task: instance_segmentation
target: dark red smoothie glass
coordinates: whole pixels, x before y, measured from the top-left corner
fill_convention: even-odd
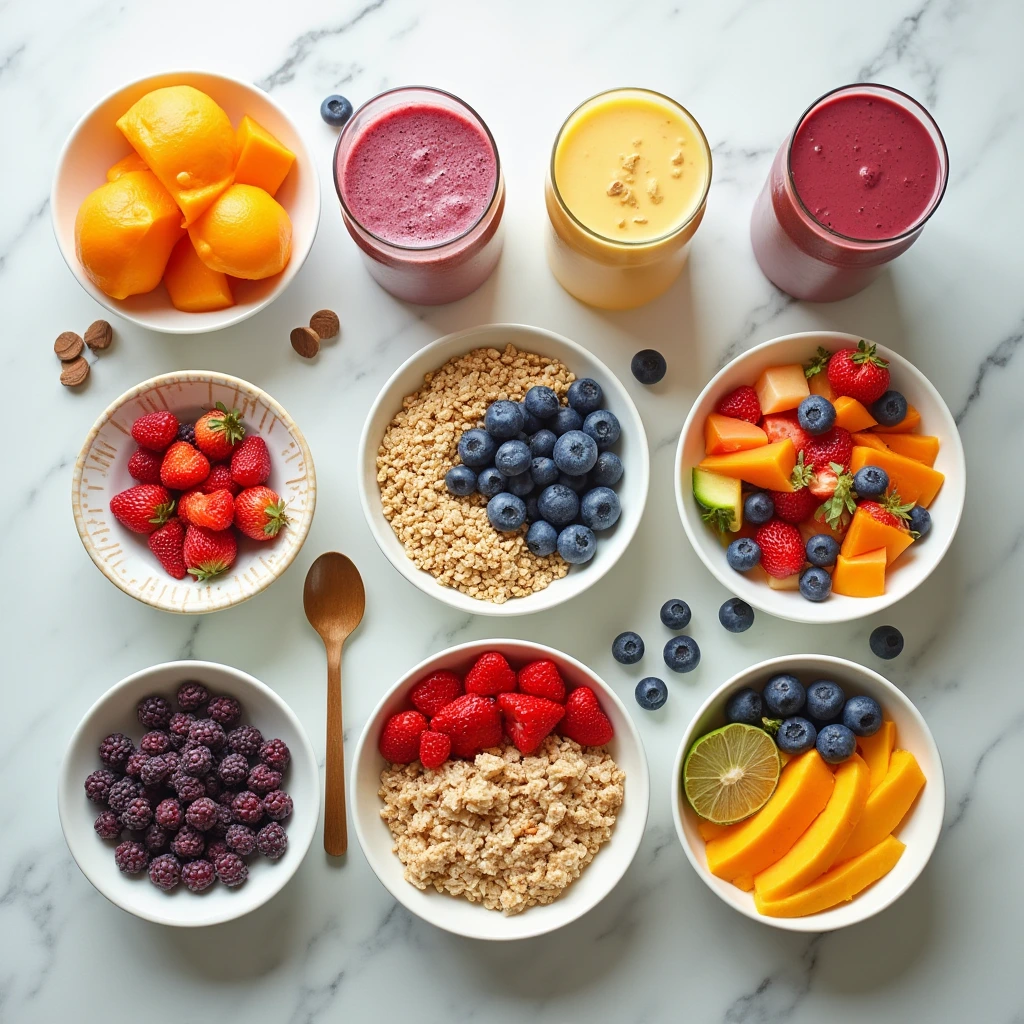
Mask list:
[[[798,299],[823,302],[846,298],[865,288],[887,264],[911,246],[942,199],[948,178],[948,155],[941,132],[926,109],[902,91],[875,83],[843,86],[820,97],[805,112],[779,150],[751,215],[751,239],[755,255],[764,274],[779,288]]]
[[[333,176],[346,228],[360,249],[371,276],[390,293],[408,302],[434,305],[461,299],[479,287],[494,270],[502,250],[503,234],[501,227],[505,193],[497,147],[485,123],[469,105],[443,90],[416,86],[393,89],[377,96],[356,110],[339,137],[334,157]]]

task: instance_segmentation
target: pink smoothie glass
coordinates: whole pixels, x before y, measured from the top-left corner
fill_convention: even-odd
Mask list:
[[[344,127],[336,146],[333,174],[346,228],[360,249],[371,276],[392,295],[413,303],[435,305],[461,299],[479,287],[494,270],[502,250],[503,234],[501,227],[505,193],[498,153],[492,135],[479,115],[459,98],[441,90],[420,86],[398,88],[382,93],[359,108]]]
[[[753,208],[751,227],[752,250],[763,272],[777,287],[798,299],[823,302],[847,298],[865,288],[887,264],[911,246],[942,199],[948,178],[948,155],[941,132],[927,110],[906,93],[884,85],[864,84],[843,86],[820,97],[805,112],[776,155],[767,180]]]

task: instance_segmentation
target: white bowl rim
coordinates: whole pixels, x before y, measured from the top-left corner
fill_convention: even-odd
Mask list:
[[[781,656],[759,662],[736,673],[720,685],[704,700],[687,725],[674,761],[671,788],[672,813],[676,834],[691,865],[701,879],[715,895],[730,907],[747,917],[767,926],[795,932],[814,933],[836,930],[861,923],[882,912],[899,899],[918,879],[930,860],[941,834],[944,817],[946,795],[943,766],[938,748],[927,722],[916,706],[900,688],[876,671],[856,662],[834,656],[810,653],[800,653]],[[693,741],[693,733],[697,724],[727,691],[746,679],[786,668],[802,658],[855,674],[861,674],[870,678],[891,696],[915,721],[924,736],[929,755],[933,759],[934,769],[926,784],[941,795],[934,834],[917,847],[927,849],[919,869],[909,875],[902,886],[881,904],[854,920],[823,927],[817,923],[826,911],[797,918],[778,918],[759,914],[753,905],[737,906],[729,902],[717,891],[706,863],[700,863],[689,843],[683,829],[682,819],[685,796],[682,791],[681,776],[685,756]]]
[[[150,922],[171,927],[200,928],[236,920],[258,909],[279,893],[295,874],[307,855],[316,831],[320,814],[319,763],[307,734],[299,718],[281,696],[265,683],[241,669],[219,662],[186,659],[159,663],[137,671],[125,677],[96,699],[83,716],[68,741],[58,774],[57,787],[58,814],[62,832],[69,851],[82,873],[94,888],[112,904],[125,912]],[[228,912],[210,919],[178,921],[125,906],[105,884],[85,871],[78,862],[69,834],[68,813],[63,797],[64,783],[70,769],[71,752],[78,744],[89,720],[113,697],[141,679],[157,671],[181,669],[183,675],[194,672],[196,668],[226,672],[265,695],[288,722],[300,739],[303,755],[316,769],[312,774],[315,786],[316,813],[310,816],[310,825],[304,834],[296,832],[291,825],[288,830],[289,845],[302,850],[302,854],[295,859],[290,869],[281,870],[280,884],[269,888],[268,892],[240,914]],[[275,882],[277,873],[284,865],[275,865]]]
[[[424,918],[408,896],[419,891],[405,881],[399,891],[392,890],[378,871],[359,814],[352,813],[354,829],[365,859],[384,888],[409,911],[435,927],[468,938],[487,941],[518,941],[557,931],[591,911],[615,889],[632,863],[646,832],[650,806],[650,772],[644,744],[632,717],[616,693],[596,672],[572,656],[539,642],[510,638],[491,637],[462,643],[442,650],[423,659],[405,673],[383,694],[364,724],[353,758],[349,798],[351,807],[356,808],[357,772],[366,744],[375,744],[374,732],[385,707],[401,687],[408,686],[430,664],[442,658],[453,657],[474,650],[485,650],[494,645],[508,646],[527,652],[533,657],[546,657],[571,664],[574,669],[597,683],[601,698],[614,703],[626,723],[629,739],[634,744],[644,769],[638,780],[631,775],[627,780],[626,795],[630,801],[640,801],[643,805],[642,823],[619,870],[611,873],[608,887],[593,900],[579,908],[578,912],[559,924],[547,927],[539,924],[533,929],[517,935],[492,935],[451,927],[446,921]],[[480,920],[506,920],[503,914],[475,905],[485,917]],[[530,914],[531,907],[522,914]]]
[[[880,597],[856,599],[850,606],[850,613],[836,617],[822,618],[823,605],[805,601],[806,609],[794,604],[793,609],[780,610],[772,601],[773,591],[766,586],[756,588],[756,594],[745,594],[744,599],[760,611],[786,620],[817,625],[854,621],[883,611],[906,597],[924,583],[943,560],[958,531],[966,498],[966,464],[962,441],[954,419],[941,395],[927,377],[909,360],[886,346],[874,342],[882,356],[904,373],[914,377],[916,382],[937,404],[953,428],[949,433],[955,472],[947,475],[947,481],[957,479],[962,482],[961,497],[948,538],[943,545],[928,549],[934,556],[920,580],[904,593],[893,588]],[[719,386],[719,382],[735,364],[779,344],[804,339],[856,346],[863,336],[833,331],[805,331],[780,336],[757,345],[735,357],[715,373],[693,402],[680,433],[673,464],[675,494],[678,513],[691,546],[705,566],[722,585],[732,592],[735,588],[725,570],[724,551],[721,565],[707,557],[687,513],[688,493],[684,493],[682,472],[685,441],[693,425],[697,411],[706,396]]]
[[[72,275],[89,295],[114,315],[145,329],[165,334],[186,335],[212,333],[243,322],[262,310],[287,290],[308,256],[317,235],[322,211],[322,201],[319,172],[306,143],[294,120],[272,96],[255,84],[224,73],[196,68],[170,68],[130,80],[109,91],[92,104],[75,123],[60,149],[52,178],[49,204],[51,227],[59,250]],[[177,75],[202,76],[227,82],[244,90],[257,93],[291,126],[301,146],[301,155],[312,172],[315,187],[311,186],[314,209],[311,234],[304,252],[297,253],[293,251],[278,286],[257,303],[231,314],[226,311],[216,311],[225,315],[215,327],[203,324],[175,326],[160,325],[122,309],[116,300],[105,294],[86,277],[77,272],[72,255],[66,252],[62,244],[57,222],[57,193],[62,169],[71,147],[86,124],[101,107],[126,90],[152,80]],[[199,319],[206,314],[195,314]]]
[[[366,416],[358,447],[358,490],[364,517],[375,541],[389,563],[422,592],[464,612],[487,616],[527,615],[550,610],[583,593],[595,584],[616,565],[631,543],[640,524],[648,496],[650,472],[650,456],[646,433],[639,411],[623,384],[604,362],[582,346],[561,334],[531,325],[510,322],[482,324],[445,335],[414,352],[391,374],[381,388]],[[367,489],[364,468],[371,451],[375,453],[381,441],[369,438],[371,426],[384,402],[400,377],[416,363],[442,347],[467,342],[466,352],[477,346],[475,341],[479,336],[501,331],[528,332],[540,340],[546,339],[565,346],[583,360],[595,363],[614,385],[616,402],[621,402],[635,420],[640,460],[630,462],[629,473],[638,480],[636,493],[639,509],[631,528],[621,525],[623,533],[619,555],[599,567],[590,562],[586,568],[586,582],[572,595],[558,600],[556,590],[553,597],[537,601],[535,607],[523,607],[523,603],[549,594],[569,577],[554,581],[543,591],[525,598],[511,598],[503,604],[471,598],[452,588],[442,586],[428,572],[417,568],[407,556],[400,564],[393,559],[381,540],[380,529],[375,520],[380,504],[379,489],[373,494]],[[508,338],[510,342],[519,347],[517,339]]]

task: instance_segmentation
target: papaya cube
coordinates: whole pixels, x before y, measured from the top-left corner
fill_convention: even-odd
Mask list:
[[[883,547],[873,551],[851,557],[839,554],[832,576],[832,593],[854,597],[874,597],[883,595],[885,590],[886,551]]]
[[[854,515],[841,548],[841,553],[848,558],[855,557],[880,548],[885,548],[887,566],[892,565],[902,552],[914,542],[909,532],[878,521],[860,507]]]
[[[171,254],[166,267],[163,281],[174,307],[185,312],[207,312],[231,307],[234,302],[227,276],[223,273],[209,268],[199,257],[195,250],[190,237],[186,234],[177,244]]]
[[[855,473],[865,465],[875,465],[885,470],[889,477],[892,490],[897,491],[904,502],[915,502],[926,508],[932,503],[944,481],[944,475],[931,467],[893,451],[881,452],[861,446],[854,446],[851,459],[851,472]]]
[[[862,403],[855,399],[847,396],[839,396],[834,403],[836,414],[835,425],[843,427],[852,433],[865,430],[877,424],[876,420]]]
[[[787,492],[794,490],[790,478],[796,462],[796,452],[793,442],[787,438],[783,440],[748,450],[708,456],[700,462],[699,468],[744,481],[756,487]]]
[[[811,394],[819,395],[834,403],[836,400],[836,395],[828,379],[826,372],[822,371],[811,376],[808,380],[809,390]]]
[[[803,399],[810,394],[808,382],[801,364],[771,367],[765,370],[754,385],[764,415],[797,408]]]
[[[891,450],[930,467],[934,466],[940,447],[939,439],[935,436],[908,433],[904,434],[887,434],[885,443]]]
[[[885,440],[884,440],[875,433],[861,432],[853,432],[851,436],[854,446],[859,446],[873,449],[879,451],[887,451],[891,450]]]
[[[873,429],[880,433],[908,433],[916,429],[921,424],[921,414],[916,408],[908,403],[908,407],[907,414],[901,422],[891,427],[877,426]]]
[[[705,422],[706,455],[714,455],[760,447],[768,444],[767,434],[759,427],[744,420],[715,413],[710,413]]]
[[[235,173],[235,182],[261,187],[273,197],[288,174],[295,160],[295,154],[285,146],[250,116],[246,115],[242,118],[236,133],[238,157]]]
[[[870,787],[872,791],[883,781],[889,770],[891,754],[895,744],[896,734],[896,724],[888,719],[884,719],[882,725],[878,731],[870,736],[857,738],[857,749],[868,765],[871,774]]]

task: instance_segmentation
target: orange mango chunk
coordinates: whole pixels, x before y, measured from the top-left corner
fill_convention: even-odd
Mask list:
[[[836,768],[834,787],[827,805],[786,854],[766,869],[755,875],[755,888],[764,901],[778,900],[806,887],[830,868],[854,831],[864,811],[868,795],[870,773],[863,759],[855,754]]]
[[[875,465],[885,470],[889,477],[891,488],[899,493],[904,502],[915,502],[926,508],[932,503],[944,481],[944,474],[915,460],[892,451],[882,452],[859,446],[854,446],[851,459],[851,472],[855,473],[865,465]]]
[[[749,450],[709,456],[702,460],[698,467],[729,477],[742,480],[754,486],[774,490],[789,492],[794,490],[790,479],[796,460],[796,452],[792,440],[786,439]]]
[[[873,429],[879,433],[893,434],[908,433],[916,429],[921,424],[921,414],[917,409],[908,403],[908,407],[907,414],[901,422],[891,427],[877,426]]]
[[[896,736],[896,725],[890,720],[884,718],[880,729],[870,737],[857,737],[857,749],[868,765],[870,773],[870,782],[869,787],[872,792],[883,781],[889,770],[891,753],[894,747]]]
[[[742,875],[733,880],[732,884],[743,891],[750,892],[754,887],[754,880],[752,876],[748,875]]]
[[[828,379],[826,372],[818,372],[808,379],[809,390],[811,394],[819,395],[834,403],[836,400],[836,395]]]
[[[724,825],[701,819],[698,824],[698,831],[702,839],[706,842],[710,841],[728,833],[729,831],[738,827],[737,825]]]
[[[257,186],[274,196],[295,162],[295,154],[251,117],[244,115],[236,132],[238,155],[235,171],[235,182]]]
[[[934,436],[909,433],[905,434],[892,434],[887,436],[886,443],[891,450],[922,463],[927,466],[932,467],[937,457],[940,447],[939,439]]]
[[[767,445],[768,441],[767,433],[759,427],[744,420],[715,413],[710,413],[705,422],[705,443],[707,456],[746,450]]]
[[[125,174],[134,171],[145,171],[149,169],[138,153],[132,152],[118,161],[107,170],[106,175],[106,179],[108,182],[116,180]]]
[[[852,557],[839,554],[832,576],[832,591],[837,594],[854,597],[872,597],[884,595],[885,589],[886,551],[883,546],[876,550]]]
[[[841,547],[841,553],[849,559],[883,547],[886,552],[886,565],[892,565],[902,552],[914,542],[909,532],[878,521],[862,509],[858,508],[853,517]]]
[[[873,449],[879,451],[887,451],[891,450],[885,440],[873,433],[861,432],[853,432],[851,436],[854,445]]]
[[[206,266],[198,257],[190,238],[186,235],[178,242],[168,261],[164,277],[164,283],[174,307],[185,312],[206,312],[232,307],[234,301],[227,276]]]
[[[753,876],[776,861],[787,852],[826,805],[833,790],[834,776],[816,750],[810,750],[792,760],[783,770],[776,790],[765,806],[753,816],[730,828],[727,833],[707,843],[706,852],[709,870],[718,877],[732,881],[744,875]]]
[[[766,415],[797,408],[803,399],[809,396],[810,390],[802,364],[794,364],[785,366],[770,367],[761,374],[754,386],[761,406],[762,414]]]
[[[835,426],[841,426],[852,433],[866,430],[878,423],[864,405],[857,400],[847,396],[836,397],[834,404],[836,412]]]
[[[755,892],[755,906],[761,915],[777,917],[800,917],[819,913],[848,901],[889,872],[901,857],[906,845],[889,835],[877,845],[859,856],[835,866],[807,887],[779,900],[766,900]]]

